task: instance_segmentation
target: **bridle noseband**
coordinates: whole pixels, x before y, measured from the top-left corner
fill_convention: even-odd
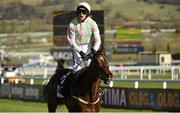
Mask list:
[[[98,75],[100,79],[104,81],[104,82],[106,85],[109,80],[110,78],[111,80],[112,74],[109,70],[109,65],[108,65],[106,57],[104,53],[102,53],[98,56],[97,60],[99,64],[99,67],[97,69]],[[107,76],[108,76],[111,75],[108,79]]]

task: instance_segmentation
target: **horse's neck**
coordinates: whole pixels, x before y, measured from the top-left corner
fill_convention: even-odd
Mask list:
[[[88,91],[89,89],[89,94],[88,95],[91,101],[95,100],[99,94],[100,81],[97,74],[98,74],[96,68],[97,67],[93,65],[89,65],[91,66],[87,67],[87,71],[86,69],[84,76],[85,74],[84,78],[85,76],[84,82],[84,86],[88,87],[87,88]]]
[[[89,86],[94,86],[95,83],[99,81],[98,77],[97,73],[98,75],[96,68],[96,66],[91,64],[90,64],[89,68],[88,66],[85,73],[86,75],[86,79],[85,79],[88,84],[89,82]]]

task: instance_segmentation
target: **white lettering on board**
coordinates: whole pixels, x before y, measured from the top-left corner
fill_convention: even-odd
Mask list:
[[[11,94],[13,95],[17,95],[21,97],[22,99],[23,95],[23,88],[22,87],[12,86],[11,89]]]
[[[30,87],[26,87],[25,91],[25,95],[28,96],[34,97],[34,98],[38,99],[39,97],[39,89]]]
[[[117,106],[127,106],[126,94],[124,89],[116,89],[112,88],[114,89],[109,89],[105,88],[104,91],[105,92],[104,99],[104,103],[105,105],[109,105],[112,106],[110,105]]]

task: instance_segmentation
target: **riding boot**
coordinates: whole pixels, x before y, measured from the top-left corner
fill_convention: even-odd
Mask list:
[[[61,80],[60,85],[57,86],[57,97],[62,98],[64,98],[65,92],[65,88],[64,84],[67,79],[71,73],[71,71],[69,72],[62,77]]]
[[[62,98],[64,98],[64,87],[59,85],[57,85],[57,97]]]

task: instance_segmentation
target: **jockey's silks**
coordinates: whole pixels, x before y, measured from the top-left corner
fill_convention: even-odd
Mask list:
[[[81,22],[78,18],[79,17],[75,17],[70,23],[68,26],[67,31],[67,38],[73,50],[73,60],[74,64],[73,69],[75,72],[82,68],[83,67],[82,64],[82,60],[80,55],[79,52],[82,51],[87,54],[91,53],[91,48],[92,48],[97,51],[100,47],[101,41],[99,30],[99,29],[96,23],[92,18],[88,17],[87,17],[85,21]],[[90,62],[91,61],[88,61],[88,65]]]
[[[92,18],[89,17],[88,16],[84,22],[80,22],[78,18],[79,17],[77,17],[73,19],[70,23],[67,30],[67,35],[68,41],[69,41],[71,46],[77,51],[79,52],[83,50],[84,49],[86,48],[81,48],[81,45],[87,45],[91,47],[93,46],[93,48],[97,51],[99,48],[101,43],[99,31],[98,27],[96,23]],[[86,49],[85,51],[87,51]]]

